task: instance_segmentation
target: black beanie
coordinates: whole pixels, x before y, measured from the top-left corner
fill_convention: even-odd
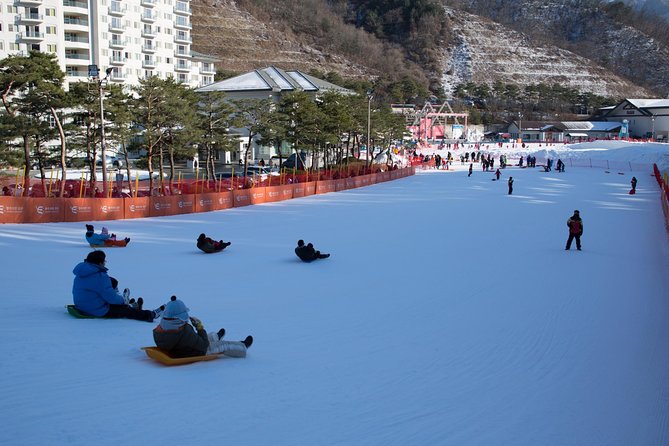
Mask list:
[[[90,252],[85,260],[86,262],[101,265],[105,260],[106,256],[104,252],[104,251],[97,250],[95,251]]]

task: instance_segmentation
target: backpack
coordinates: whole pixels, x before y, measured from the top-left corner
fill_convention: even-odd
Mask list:
[[[570,219],[569,222],[570,233],[575,234],[579,234],[581,231],[581,221],[579,220],[574,219]]]

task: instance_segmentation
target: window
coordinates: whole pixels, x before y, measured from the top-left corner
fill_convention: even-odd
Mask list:
[[[4,41],[0,41],[0,50],[4,50]]]
[[[55,8],[46,8],[45,11],[45,15],[48,16],[54,16],[56,15],[56,11]]]
[[[9,42],[9,50],[12,51],[19,51],[20,49],[20,47],[18,43]]]
[[[173,63],[172,62],[172,59],[168,57],[166,59],[166,63],[169,64]]]
[[[7,27],[9,32],[15,32],[15,25],[11,24],[7,24],[9,25]]]
[[[7,12],[10,13],[16,14],[18,13],[18,9],[17,7],[12,5],[8,5],[7,8]]]
[[[46,26],[46,34],[56,34],[56,27],[54,26]]]
[[[30,50],[35,51],[40,51],[40,44],[31,44],[30,46]]]

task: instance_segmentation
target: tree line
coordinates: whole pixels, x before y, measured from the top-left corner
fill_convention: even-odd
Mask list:
[[[153,190],[153,174],[156,170],[172,179],[175,175],[175,161],[199,154],[204,163],[204,176],[208,179],[215,178],[215,156],[218,151],[238,151],[240,135],[248,136],[244,161],[244,175],[253,141],[277,148],[281,157],[292,152],[305,151],[321,158],[329,165],[344,162],[366,143],[368,110],[372,118],[371,149],[367,151],[367,164],[374,155],[372,148],[387,149],[393,141],[402,138],[405,128],[403,117],[392,114],[389,107],[364,95],[345,95],[327,92],[315,98],[303,92],[284,94],[277,103],[267,99],[228,100],[222,92],[197,92],[171,78],[148,77],[127,90],[122,85],[109,83],[101,89],[98,81],[70,83],[68,91],[63,90],[64,75],[53,55],[31,51],[28,56],[14,55],[0,61],[0,88],[3,107],[0,111],[0,164],[23,165],[24,176],[28,177],[33,161],[37,162],[43,183],[45,178],[45,162],[49,160],[60,167],[64,179],[69,153],[81,153],[90,172],[91,191],[97,179],[95,163],[100,154],[104,136],[107,146],[113,145],[124,157],[127,175],[130,179],[129,152],[134,150],[144,154],[140,161],[149,170],[150,186]],[[104,94],[104,123],[100,111],[100,93]],[[66,183],[61,182],[61,197]]]

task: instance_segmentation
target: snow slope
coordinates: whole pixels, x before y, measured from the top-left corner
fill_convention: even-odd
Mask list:
[[[669,236],[664,226],[657,185],[648,171],[632,173],[639,179],[637,195],[627,195],[631,173],[569,167],[565,173],[544,173],[537,169],[506,169],[500,182],[491,181],[492,174],[475,171],[470,179],[458,162],[451,171],[429,171],[404,179],[350,191],[218,212],[138,220],[95,222],[133,240],[128,248],[107,250],[109,271],[151,307],[165,302],[175,293],[211,331],[225,326],[228,339],[256,338],[246,359],[225,359],[169,369],[150,361],[138,347],[152,345],[151,324],[126,320],[79,320],[68,316],[63,306],[71,302],[72,267],[90,252],[83,239],[84,223],[0,225],[2,307],[0,379],[0,445],[222,444],[241,445],[665,445],[669,443],[669,276]],[[566,219],[578,208],[584,220],[583,252],[565,251]],[[333,257],[310,264],[299,263],[292,251],[298,237],[310,241]],[[194,247],[199,232],[232,241],[232,246],[218,255],[205,255]],[[506,178],[515,177],[515,195],[506,194]]]

